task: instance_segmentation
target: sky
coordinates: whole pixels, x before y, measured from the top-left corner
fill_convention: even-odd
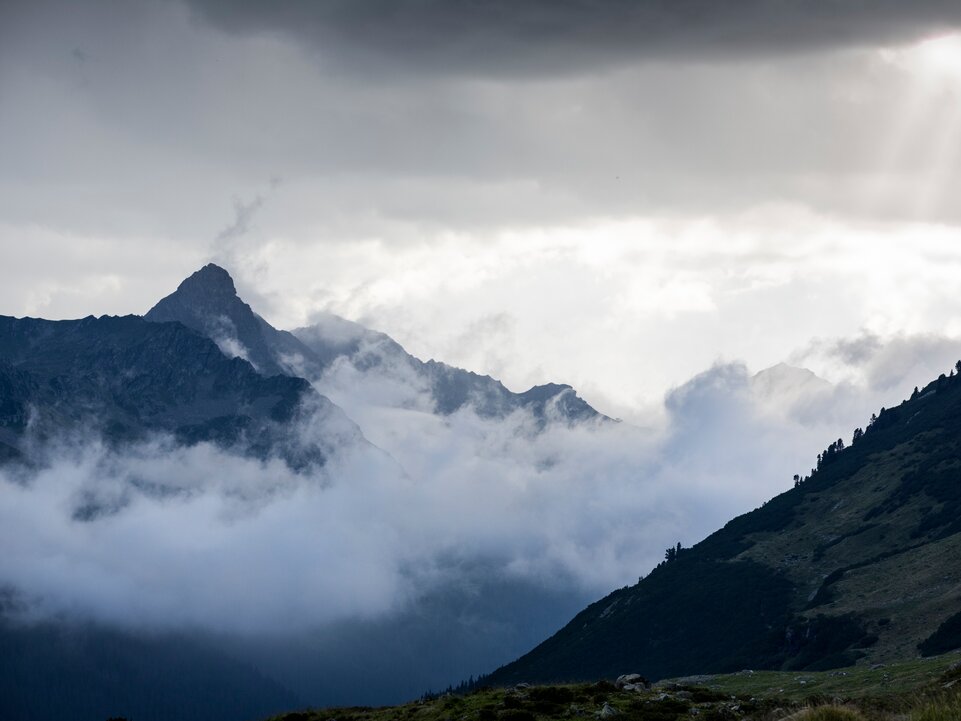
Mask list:
[[[489,0],[263,2],[206,0],[0,0],[0,314],[54,318],[145,312],[207,261],[229,270],[242,297],[277,328],[297,328],[332,312],[391,335],[413,354],[492,375],[517,392],[545,382],[569,383],[598,410],[629,422],[596,430],[556,428],[533,438],[524,416],[496,424],[465,411],[445,420],[389,401],[412,391],[344,365],[315,381],[387,456],[347,449],[327,478],[306,478],[202,446],[173,452],[160,441],[114,456],[95,442],[66,449],[30,483],[0,486],[0,578],[21,587],[40,612],[164,628],[190,626],[230,633],[294,631],[351,618],[369,621],[433,598],[463,624],[462,606],[447,599],[452,587],[476,600],[492,585],[519,610],[535,587],[545,636],[582,604],[646,573],[674,541],[690,544],[787,487],[828,443],[950,368],[961,353],[961,7],[953,0],[740,0]],[[519,634],[490,607],[476,613],[490,655],[454,665],[440,652],[435,660],[452,681],[510,659],[539,639]],[[91,496],[117,503],[122,512],[95,523],[76,523],[70,508]]]
[[[213,259],[232,271],[244,296],[273,324],[290,329],[328,310],[389,333],[414,353],[496,376],[517,391],[547,380],[571,383],[590,401],[613,415],[634,419],[713,362],[743,360],[754,371],[784,360],[804,361],[829,378],[837,369],[808,358],[810,346],[870,335],[891,341],[914,334],[960,335],[958,297],[961,141],[961,12],[953,2],[657,2],[438,2],[225,3],[213,0],[79,3],[6,1],[0,26],[0,312],[56,318],[144,312],[198,266]]]

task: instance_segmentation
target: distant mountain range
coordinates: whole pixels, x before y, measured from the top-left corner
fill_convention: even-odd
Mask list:
[[[827,669],[860,662],[877,663],[939,653],[961,647],[961,447],[961,376],[951,373],[925,386],[896,408],[882,409],[864,429],[856,429],[852,442],[833,441],[817,459],[817,466],[791,489],[730,523],[690,549],[669,549],[664,562],[634,586],[622,588],[586,608],[556,634],[520,658],[477,682],[492,685],[606,678],[633,671],[652,678],[752,669]],[[793,373],[802,384],[811,381]]]
[[[415,380],[430,396],[435,412],[446,416],[469,405],[483,417],[499,418],[518,410],[531,411],[538,419],[574,422],[608,419],[576,395],[569,385],[555,384],[535,386],[523,393],[513,393],[497,380],[433,360],[421,361],[388,336],[331,314],[325,314],[319,323],[289,332],[275,329],[238,297],[233,281],[223,268],[210,263],[183,281],[174,293],[161,300],[144,316],[147,320],[159,322],[177,321],[211,338],[226,354],[243,358],[264,376],[280,373],[316,380],[337,362],[348,363],[364,373],[383,373]]]
[[[417,409],[442,416],[471,411],[494,425],[516,412],[534,419],[535,434],[550,424],[610,423],[565,385],[548,384],[515,394],[493,379],[435,361],[420,361],[387,336],[328,313],[316,325],[291,332],[275,329],[239,297],[227,271],[207,264],[144,315],[55,321],[0,316],[0,459],[11,481],[29,489],[31,475],[59,457],[92,446],[119,453],[143,443],[156,443],[163,450],[208,442],[230,453],[265,461],[280,460],[308,478],[346,449],[374,450],[360,429],[323,391],[325,375],[348,368],[364,379],[381,378],[407,387],[424,404]],[[71,619],[22,620],[23,596],[0,581],[0,719],[103,719],[119,708],[135,719],[178,719],[182,721],[239,721],[324,698],[344,698],[344,688],[371,695],[368,677],[342,662],[346,655],[369,659],[370,668],[392,674],[398,658],[452,630],[436,644],[462,645],[491,654],[511,623],[526,624],[523,614],[562,606],[564,615],[575,606],[564,592],[512,586],[477,602],[469,591],[445,590],[398,618],[343,627],[343,634],[325,628],[286,642],[285,651],[269,651],[264,641],[225,640],[204,634],[136,633]],[[382,699],[420,691],[436,676],[441,659],[381,684]],[[113,501],[80,495],[68,523],[95,523],[116,509],[102,505]],[[499,631],[493,642],[457,616],[457,609],[467,605]],[[259,664],[270,653],[274,677],[297,681],[299,696],[238,659]],[[468,653],[449,647],[443,659]],[[146,487],[143,493],[166,492]]]
[[[197,271],[145,315],[58,321],[0,316],[0,461],[28,461],[48,443],[95,433],[112,445],[141,440],[161,432],[188,446],[204,441],[260,458],[279,456],[296,469],[323,464],[327,456],[344,443],[365,443],[361,430],[310,384],[336,363],[347,363],[365,372],[396,373],[399,367],[429,393],[435,413],[446,415],[468,406],[484,417],[499,418],[519,410],[530,412],[543,423],[608,420],[579,398],[568,385],[538,385],[523,393],[512,393],[497,380],[434,361],[421,362],[387,336],[330,314],[319,324],[290,333],[271,326],[238,297],[233,280],[223,268],[210,264]],[[288,427],[306,412],[321,418],[329,436],[305,442]]]

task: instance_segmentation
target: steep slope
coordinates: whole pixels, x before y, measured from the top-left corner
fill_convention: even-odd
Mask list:
[[[275,329],[254,312],[237,294],[234,282],[225,269],[213,264],[208,264],[184,280],[175,292],[159,301],[144,317],[147,321],[158,322],[177,321],[214,340],[224,353],[232,357],[240,357],[250,362],[258,372],[268,376],[282,374],[302,376],[320,372],[323,365],[306,346],[290,333]]]
[[[7,459],[27,457],[50,441],[93,432],[112,444],[143,440],[156,433],[164,433],[187,445],[207,441],[262,458],[277,454],[296,467],[323,462],[325,451],[317,441],[303,442],[288,430],[306,406],[350,431],[350,423],[304,380],[285,376],[262,377],[243,359],[226,357],[212,341],[178,323],[150,323],[137,316],[88,318],[66,321],[0,317],[0,455]]]
[[[961,378],[943,376],[896,408],[883,410],[849,447],[835,442],[818,458],[818,467],[798,485],[750,513],[740,516],[694,547],[674,554],[635,586],[622,588],[585,609],[558,633],[516,661],[494,672],[481,682],[496,684],[609,677],[635,671],[653,678],[753,668],[814,669],[836,667],[857,661],[880,662],[961,647],[961,474]]]

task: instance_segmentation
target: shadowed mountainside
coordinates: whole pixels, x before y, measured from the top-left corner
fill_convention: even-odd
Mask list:
[[[322,370],[324,363],[291,333],[275,329],[258,315],[237,295],[234,283],[227,271],[213,264],[208,264],[181,282],[176,291],[162,299],[143,316],[146,320],[154,322],[179,322],[214,341],[227,356],[245,358],[260,373],[267,376],[279,374],[309,376]]]
[[[297,468],[324,462],[324,450],[315,442],[303,442],[288,430],[307,404],[312,412],[335,416],[340,412],[304,380],[285,376],[262,377],[244,360],[226,357],[212,341],[178,323],[150,323],[137,316],[106,317],[64,321],[0,317],[0,457],[26,460],[50,441],[62,442],[98,436],[112,445],[145,440],[156,434],[167,434],[179,443],[190,445],[205,441],[261,458],[278,455]]]
[[[961,647],[961,487],[961,375],[936,380],[894,409],[883,409],[863,432],[858,428],[853,444],[832,443],[818,459],[818,467],[794,487],[754,511],[734,519],[693,548],[669,552],[670,558],[634,586],[622,588],[586,608],[561,630],[527,654],[477,682],[487,684],[597,679],[634,671],[653,678],[754,668],[799,670],[833,668],[856,662],[884,662]]]

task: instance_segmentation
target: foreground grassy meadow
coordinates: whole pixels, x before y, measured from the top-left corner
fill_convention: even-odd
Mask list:
[[[694,676],[658,682],[645,691],[620,690],[608,680],[590,684],[539,686],[520,685],[505,689],[482,688],[464,695],[446,694],[392,707],[374,708],[361,707],[303,710],[274,717],[269,721],[545,721],[549,719],[622,719],[626,721],[673,721],[695,718],[701,721],[734,721],[738,720],[781,721],[961,721],[961,653],[885,665],[858,666],[821,672],[742,671],[734,674]]]

